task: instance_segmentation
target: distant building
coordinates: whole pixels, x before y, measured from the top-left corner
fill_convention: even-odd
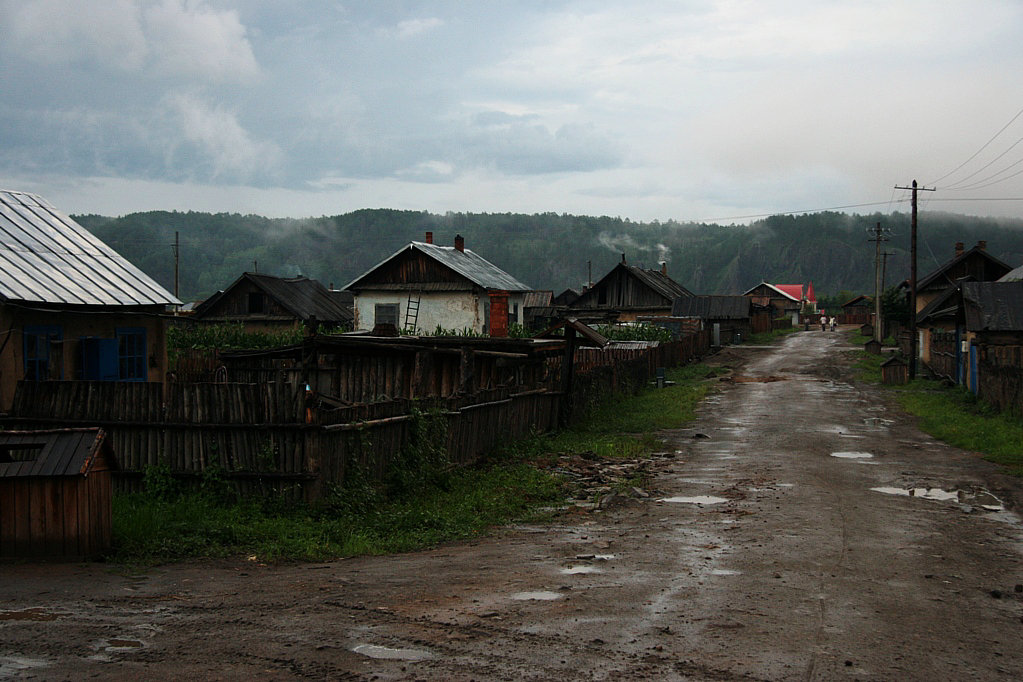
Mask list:
[[[818,311],[817,302],[812,282],[805,285],[801,284],[771,284],[764,281],[742,294],[752,299],[755,304],[763,306],[769,306],[773,309],[775,317],[791,317],[793,325],[799,324],[799,315],[804,312],[815,315]]]
[[[318,326],[352,328],[353,321],[352,296],[349,292],[329,290],[316,280],[305,277],[283,278],[257,272],[245,272],[227,288],[211,297],[195,308],[192,319],[209,323],[242,323],[246,331],[271,331],[297,327],[315,321]]]
[[[453,247],[434,245],[432,232],[427,232],[425,242],[413,241],[349,283],[345,288],[354,293],[355,327],[364,330],[401,329],[409,332],[430,333],[438,328],[507,337],[509,324],[522,324],[525,296],[531,289],[497,266],[465,247],[463,237],[456,235]]]
[[[0,310],[0,323],[7,332],[0,344],[0,407],[9,409],[18,381],[77,380],[138,381],[163,381],[167,368],[165,316],[167,306],[181,304],[178,299],[92,234],[39,196],[22,192],[0,191]]]
[[[573,313],[583,319],[589,319],[594,314],[611,314],[617,322],[634,322],[641,316],[670,316],[675,299],[694,295],[684,287],[669,277],[664,262],[659,270],[654,270],[628,265],[624,253],[621,262],[591,287],[582,292],[569,306]]]

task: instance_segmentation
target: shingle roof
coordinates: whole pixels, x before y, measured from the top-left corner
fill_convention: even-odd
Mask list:
[[[530,291],[532,288],[522,283],[506,272],[469,249],[461,251],[452,246],[442,246],[421,242],[413,241],[349,283],[344,289],[350,289],[357,286],[359,281],[384,264],[399,256],[408,250],[417,250],[449,268],[471,282],[485,289],[505,290],[519,292]]]
[[[303,320],[308,320],[314,316],[322,322],[343,321],[350,322],[355,317],[351,307],[352,296],[350,292],[329,291],[318,281],[303,276],[292,278],[282,278],[263,273],[245,272],[226,289],[218,292],[196,307],[195,318],[200,319],[209,316],[218,317],[211,313],[218,301],[229,295],[229,292],[243,281],[248,281],[254,284],[297,318]]]
[[[1018,282],[964,282],[961,287],[965,312],[966,328],[971,331],[1023,331],[1023,281]]]
[[[27,193],[0,190],[0,301],[76,305],[128,306],[180,304],[176,298],[148,276],[67,216],[61,213],[39,196]]]
[[[621,265],[638,279],[659,294],[669,301],[673,301],[681,296],[692,296],[692,293],[660,271],[656,270],[645,269],[637,266],[625,265]]]
[[[42,431],[0,431],[0,477],[57,476],[87,475],[105,443],[105,432],[99,427]]]
[[[303,320],[307,320],[314,316],[320,320],[326,321],[353,320],[353,310],[344,307],[335,296],[322,285],[319,281],[302,276],[293,278],[282,278],[261,273],[244,273],[243,277],[248,278],[287,309]]]
[[[695,317],[705,319],[744,319],[750,316],[751,299],[745,296],[737,295],[698,295],[689,297],[679,297],[674,302],[672,310],[672,317]]]

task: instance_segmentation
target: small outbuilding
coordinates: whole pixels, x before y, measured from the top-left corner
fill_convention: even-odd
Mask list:
[[[0,558],[27,557],[78,559],[95,556],[110,547],[112,534],[112,499],[111,472],[116,466],[109,441],[100,427],[38,431],[0,431]]]
[[[902,385],[908,383],[908,364],[897,355],[894,355],[881,364],[882,383],[890,385]]]

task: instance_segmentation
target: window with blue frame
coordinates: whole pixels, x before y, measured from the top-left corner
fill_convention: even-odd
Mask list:
[[[23,347],[25,380],[32,381],[43,381],[53,378],[62,380],[62,360],[59,349],[62,338],[62,331],[59,325],[29,325],[23,329]]]
[[[116,328],[118,363],[118,378],[122,381],[138,381],[143,382],[147,380],[146,344],[146,336],[145,329],[140,327]]]

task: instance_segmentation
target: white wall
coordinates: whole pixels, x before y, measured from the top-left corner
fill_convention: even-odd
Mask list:
[[[432,333],[438,325],[446,329],[459,329],[468,328],[479,333],[483,332],[484,314],[480,299],[473,292],[463,291],[449,291],[447,292],[424,292],[420,301],[417,326],[423,332]],[[354,300],[356,315],[355,328],[370,330],[374,327],[375,304],[399,304],[398,323],[399,330],[404,325],[408,299],[408,292],[366,291],[355,295]]]

